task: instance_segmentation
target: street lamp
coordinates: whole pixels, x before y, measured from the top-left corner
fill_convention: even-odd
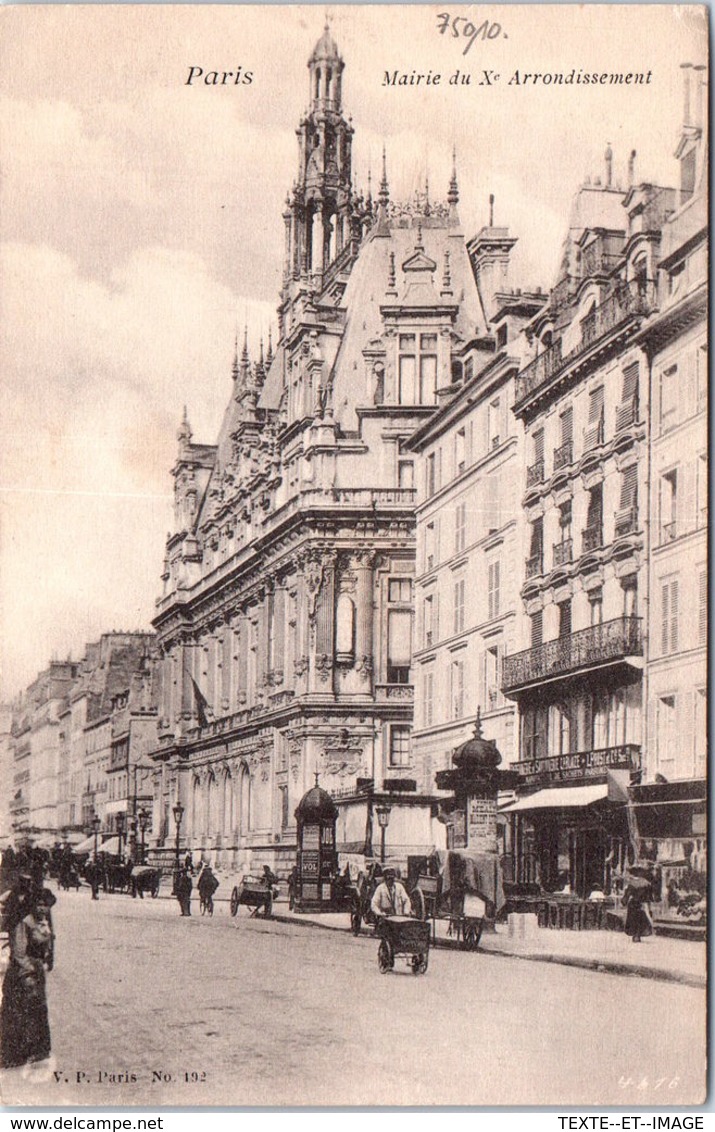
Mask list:
[[[149,819],[149,812],[143,808],[139,810],[138,817],[139,825],[141,833],[140,864],[144,865],[145,843],[145,834]]]
[[[91,824],[94,836],[94,860],[96,865],[98,855],[98,836],[101,823],[100,818],[96,813],[92,819]]]
[[[121,862],[122,856],[122,839],[124,830],[125,816],[124,812],[120,812],[115,815],[115,821],[118,840],[118,854]]]
[[[386,830],[388,826],[391,810],[391,806],[386,803],[376,805],[375,810],[381,832],[381,863],[384,864],[386,855],[385,850]]]
[[[175,856],[175,867],[177,874],[180,866],[179,856],[180,836],[180,830],[184,809],[180,802],[177,802],[173,809],[173,814],[175,819],[176,829]]]

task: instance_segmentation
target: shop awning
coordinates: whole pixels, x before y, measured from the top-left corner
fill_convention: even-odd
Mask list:
[[[547,809],[584,808],[607,798],[609,790],[607,783],[544,789],[504,807],[500,812],[508,813]]]

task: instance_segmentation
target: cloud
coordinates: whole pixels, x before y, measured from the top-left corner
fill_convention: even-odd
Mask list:
[[[0,454],[0,506],[2,514],[2,571],[0,581],[5,648],[13,647],[2,668],[13,688],[33,678],[39,639],[49,632],[53,650],[81,649],[84,639],[114,624],[147,624],[160,586],[162,543],[171,522],[171,467],[176,453],[176,430],[186,402],[196,438],[214,441],[230,391],[232,353],[238,318],[247,313],[256,340],[259,327],[268,327],[274,308],[239,295],[212,279],[199,256],[155,247],[138,250],[103,285],[83,275],[69,257],[51,248],[12,243],[0,248],[0,276],[3,282],[0,316],[0,361],[4,374],[0,400],[5,439]]]

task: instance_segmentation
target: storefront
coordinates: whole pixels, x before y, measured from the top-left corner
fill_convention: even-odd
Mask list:
[[[609,894],[619,888],[624,871],[635,859],[632,831],[632,809],[629,804],[628,789],[631,775],[637,768],[637,749],[622,747],[521,762],[516,769],[520,772],[519,798],[501,810],[513,823],[513,868],[516,884],[537,886],[545,892],[569,891],[585,899],[595,888]]]
[[[707,788],[705,779],[632,786],[630,791],[638,856],[656,865],[659,878],[659,899],[655,902],[654,913],[656,918],[673,924],[692,928],[704,927],[706,918],[707,872]]]

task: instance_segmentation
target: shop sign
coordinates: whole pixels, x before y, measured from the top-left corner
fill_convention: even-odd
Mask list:
[[[529,760],[516,763],[513,768],[519,773],[523,785],[543,785],[549,783],[568,783],[573,784],[597,779],[605,781],[607,771],[616,769],[635,770],[640,766],[640,749],[632,744],[618,747],[614,747]]]
[[[473,797],[468,800],[468,848],[483,852],[496,852],[496,825],[497,805],[496,798],[477,798]]]

